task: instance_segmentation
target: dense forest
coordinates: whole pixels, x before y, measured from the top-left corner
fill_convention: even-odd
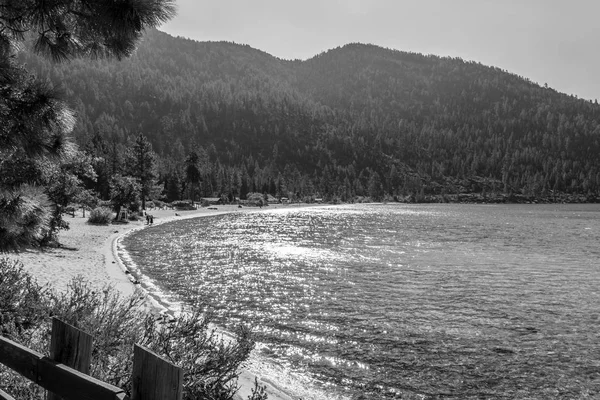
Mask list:
[[[442,201],[471,200],[599,201],[600,197],[600,104],[563,94],[506,71],[461,59],[402,52],[370,45],[350,44],[318,55],[306,61],[282,60],[248,46],[224,42],[197,42],[149,30],[133,56],[123,60],[78,60],[58,65],[26,51],[19,55],[28,70],[60,90],[78,117],[73,134],[76,144],[92,158],[97,179],[86,183],[104,198],[109,198],[111,177],[127,173],[131,150],[144,148],[152,153],[146,177],[155,187],[145,195],[170,201],[203,197],[245,198],[249,191],[297,200],[354,201],[358,199],[412,201]]]

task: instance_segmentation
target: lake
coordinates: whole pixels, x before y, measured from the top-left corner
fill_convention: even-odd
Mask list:
[[[483,398],[508,399],[599,398],[600,386],[600,205],[545,205],[360,204],[351,205],[286,208],[183,220],[138,231],[122,240],[128,267],[140,274],[142,283],[172,306],[208,300],[217,311],[219,325],[229,330],[241,323],[252,326],[259,344],[250,367],[307,399]]]

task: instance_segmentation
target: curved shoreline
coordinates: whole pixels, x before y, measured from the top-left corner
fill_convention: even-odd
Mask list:
[[[134,282],[139,281],[141,277],[133,272],[128,270],[126,265],[119,255],[119,243],[124,237],[142,229],[147,229],[159,225],[190,219],[221,215],[239,212],[257,212],[260,210],[252,209],[244,209],[240,210],[237,206],[220,206],[216,211],[201,209],[190,211],[179,211],[176,213],[172,210],[162,210],[150,211],[149,213],[154,216],[154,224],[150,225],[143,224],[131,228],[113,236],[109,239],[112,261],[107,258],[106,268],[111,269],[112,265],[116,264],[120,271],[121,276],[125,276],[129,283],[129,287],[132,295],[136,290],[140,290],[149,303],[148,307],[149,311],[161,314],[169,314],[174,317],[173,311],[145,286],[140,281],[139,285]],[[240,374],[237,382],[239,389],[236,395],[236,400],[244,400],[251,396],[256,379],[260,385],[265,386],[270,400],[294,400],[295,397],[291,397],[275,384],[256,375],[247,370],[243,370]]]
[[[24,270],[30,273],[41,285],[46,284],[58,291],[65,291],[72,280],[79,276],[96,285],[112,285],[122,296],[131,296],[141,289],[134,282],[118,252],[119,241],[126,235],[138,230],[150,228],[155,225],[187,219],[239,212],[258,212],[260,209],[241,209],[236,206],[218,206],[218,210],[209,210],[205,208],[190,211],[154,210],[149,212],[154,218],[154,225],[146,225],[145,220],[134,221],[121,225],[88,225],[80,210],[76,212],[75,217],[66,219],[70,224],[70,229],[60,233],[60,241],[63,247],[40,250],[36,249],[29,249],[22,252],[2,255],[23,262]],[[274,384],[246,370],[242,370],[238,382],[239,390],[235,400],[245,400],[251,395],[255,379],[262,385],[267,387],[267,392],[270,400],[293,400],[299,397],[286,394]],[[149,302],[148,311],[161,313],[164,309],[156,299],[146,295]],[[271,207],[262,210],[276,209],[281,207],[297,209],[297,205]]]
[[[137,289],[141,290],[150,303],[150,311],[161,314],[166,313],[176,318],[175,312],[179,312],[169,308],[167,303],[163,302],[161,298],[150,290],[141,279],[144,276],[137,271],[129,269],[119,253],[121,241],[126,237],[142,229],[148,229],[158,225],[191,219],[209,217],[240,212],[256,212],[259,210],[251,209],[239,209],[237,206],[229,205],[227,206],[220,206],[216,211],[205,209],[200,209],[188,211],[158,210],[150,211],[149,214],[153,215],[154,222],[151,226],[143,223],[126,230],[112,237],[110,245],[112,261],[106,263],[106,268],[110,270],[113,263],[118,264],[121,274],[126,276],[131,286],[130,291],[132,294]]]

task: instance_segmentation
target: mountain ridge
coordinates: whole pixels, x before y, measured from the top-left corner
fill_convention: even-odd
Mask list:
[[[424,200],[429,196],[474,193],[518,194],[533,197],[550,197],[559,193],[597,196],[600,189],[600,144],[600,105],[566,95],[495,67],[489,67],[473,61],[398,51],[370,44],[352,43],[323,52],[306,60],[284,60],[252,47],[228,42],[201,42],[173,37],[157,30],[148,32],[134,56],[122,62],[77,60],[69,64],[55,66],[28,52],[22,57],[37,75],[63,89],[80,118],[73,136],[84,147],[96,133],[124,147],[129,137],[141,130],[150,140],[161,159],[161,181],[166,187],[173,178],[182,179],[181,161],[192,148],[205,153],[203,194],[241,194],[243,180],[249,190],[281,195],[307,196],[312,194],[347,201],[359,196]]]

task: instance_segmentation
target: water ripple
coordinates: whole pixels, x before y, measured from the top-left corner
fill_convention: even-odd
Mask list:
[[[322,384],[327,396],[364,394],[371,398],[573,398],[600,395],[600,351],[596,345],[600,326],[600,270],[599,266],[600,208],[596,206],[353,205],[216,216],[161,225],[124,238],[131,260],[166,293],[183,301],[198,299],[210,300],[217,311],[222,325],[229,328],[241,322],[253,326],[263,355]]]

